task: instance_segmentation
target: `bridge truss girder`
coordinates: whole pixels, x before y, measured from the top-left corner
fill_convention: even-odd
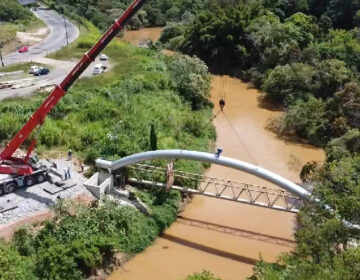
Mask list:
[[[302,200],[288,192],[281,189],[272,188],[246,183],[244,183],[207,176],[173,170],[174,182],[171,189],[180,191],[185,194],[195,195],[199,195],[237,202],[289,212],[298,213],[300,208],[303,204]],[[148,187],[153,187],[166,188],[166,169],[159,167],[142,164],[135,164],[127,167],[129,171],[130,178],[128,178],[128,182],[142,185]]]

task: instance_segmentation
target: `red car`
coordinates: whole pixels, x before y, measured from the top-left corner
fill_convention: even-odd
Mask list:
[[[25,46],[21,48],[21,50],[20,48],[18,52],[21,53],[23,53],[28,52],[28,48],[29,47]]]

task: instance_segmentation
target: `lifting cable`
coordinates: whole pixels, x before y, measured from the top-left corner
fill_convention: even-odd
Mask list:
[[[222,112],[225,118],[236,137],[241,144],[247,155],[250,160],[256,165],[258,165],[258,164],[254,157],[248,149],[245,144],[238,132],[236,130],[223,110],[225,105],[226,91],[225,92],[226,80],[226,76],[222,76],[220,80],[219,81],[219,104],[220,108],[218,112],[210,118],[209,122],[204,126],[205,129],[208,125],[210,123]]]
[[[211,117],[204,127],[205,128],[218,116],[221,111],[223,111],[223,107],[225,106],[225,97],[224,88],[225,86],[224,79],[222,76],[220,80],[219,78],[219,104],[220,108],[218,112],[215,114],[211,116]],[[223,103],[223,106],[220,105]]]
[[[246,146],[240,135],[236,130],[225,113],[224,111],[223,114],[226,120],[233,131],[236,137],[241,144],[246,153],[251,161],[256,165],[258,165],[258,164],[254,157]]]
[[[225,100],[226,91],[225,90],[226,80],[226,76],[222,76],[224,77],[221,77],[220,84],[220,94],[219,103],[220,109],[222,112],[224,108],[226,103]]]

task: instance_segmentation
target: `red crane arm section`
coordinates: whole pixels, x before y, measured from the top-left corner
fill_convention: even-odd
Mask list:
[[[44,121],[47,115],[52,109],[61,99],[67,92],[67,91],[71,86],[109,43],[123,27],[130,18],[142,7],[146,0],[135,0],[126,10],[120,18],[109,28],[98,42],[90,49],[61,83],[60,85],[55,88],[49,96],[31,117],[28,121],[15,136],[1,153],[0,156],[0,160],[9,160],[15,152],[24,142],[34,130],[37,126],[43,124]]]

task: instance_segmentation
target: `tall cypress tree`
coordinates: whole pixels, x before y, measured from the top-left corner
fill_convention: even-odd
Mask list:
[[[157,136],[155,128],[155,125],[153,124],[151,124],[150,137],[150,149],[154,151],[157,150]]]

